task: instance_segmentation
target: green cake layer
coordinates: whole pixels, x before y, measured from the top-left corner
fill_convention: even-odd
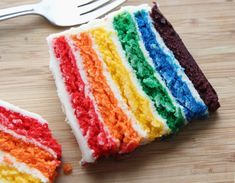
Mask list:
[[[148,62],[139,44],[140,39],[136,28],[134,20],[129,12],[124,12],[114,17],[113,23],[114,27],[118,34],[121,43],[124,50],[129,63],[133,69],[144,91],[151,99],[153,101],[157,111],[161,117],[167,120],[167,124],[172,131],[174,132],[178,130],[184,124],[184,120],[182,112],[180,107],[176,106],[171,98],[168,93],[165,86],[161,83],[155,75],[157,74],[156,72]]]

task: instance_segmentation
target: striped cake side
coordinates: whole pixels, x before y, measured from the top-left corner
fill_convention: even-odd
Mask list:
[[[73,68],[70,69],[73,71],[74,77],[73,78],[77,77],[78,82],[70,81],[74,84],[75,89],[68,91],[68,87],[65,81],[66,75],[65,70],[63,74],[60,62],[62,58],[66,56],[68,60],[72,59],[73,61],[74,67],[76,67],[76,61],[69,44],[66,40],[65,35],[69,35],[70,31],[65,32],[58,35],[52,35],[48,38],[48,42],[50,49],[51,62],[50,63],[50,68],[53,74],[56,83],[57,89],[57,93],[61,102],[69,124],[70,125],[78,143],[82,154],[82,163],[92,163],[98,158],[103,155],[103,151],[107,151],[116,152],[117,146],[115,140],[105,128],[102,122],[102,120],[98,112],[93,104],[93,97],[89,91],[87,82],[82,79],[83,77]],[[61,40],[62,48],[66,47],[70,54],[59,55],[59,49],[57,54],[55,50]],[[79,107],[81,101],[83,103],[85,110]],[[106,144],[102,143],[105,139]],[[55,45],[55,41],[57,41],[57,46]],[[91,134],[95,132],[95,135]],[[68,72],[71,70],[66,70]]]
[[[216,97],[210,96],[207,90],[206,94],[202,94],[203,86],[199,90],[196,85],[194,76],[190,76],[177,56],[177,50],[171,50],[170,45],[164,43],[165,39],[162,32],[158,32],[158,28],[159,20],[154,19],[153,14],[148,14],[151,9],[148,5],[140,5],[142,6],[125,7],[108,15],[102,19],[93,20],[89,23],[67,31],[49,36],[48,40],[51,58],[50,66],[56,82],[58,95],[64,108],[69,123],[79,144],[82,154],[83,161],[90,163],[103,156],[126,153],[131,152],[141,144],[169,134],[171,132],[177,132],[186,122],[196,118],[204,117],[208,115],[208,110],[215,109],[218,104],[210,104],[215,103]],[[205,100],[205,95],[209,98]]]
[[[174,123],[177,127],[178,125],[178,131],[181,126],[182,127],[185,124],[187,124],[187,118],[186,118],[183,106],[178,103],[176,99],[172,94],[172,93],[166,84],[164,80],[161,76],[159,72],[156,69],[156,71],[154,74],[154,75],[165,90],[168,95],[169,100],[174,107],[175,112],[175,116],[179,118],[179,121]],[[139,43],[141,50],[142,50],[147,62],[151,67],[155,69],[154,63],[148,52],[148,51],[145,46],[145,43],[141,35],[141,33],[139,29],[137,21],[135,18],[135,13],[141,10],[142,9],[146,9],[147,11],[150,7],[146,6],[148,5],[143,4],[135,8],[130,7],[132,6],[127,6],[123,8],[123,9],[128,11],[131,15],[133,20],[134,20],[135,26],[138,33],[139,39],[140,37]],[[173,132],[177,131],[177,130],[172,130]],[[167,110],[171,111],[171,108]],[[167,108],[168,108],[168,106],[164,106]],[[163,115],[165,118],[167,117]]]
[[[185,73],[191,81],[201,97],[205,103],[208,107],[209,111],[212,112],[216,111],[220,106],[216,92],[205,76],[200,68],[186,47],[180,37],[174,29],[170,22],[168,21],[160,11],[157,4],[155,3],[152,9],[150,14],[155,28],[158,32],[164,41],[166,45],[173,53],[175,57],[183,68]]]
[[[118,140],[118,144],[119,148],[118,153],[127,153],[133,151],[139,144],[140,138],[134,129],[130,120],[125,112],[120,106],[118,99],[114,93],[111,87],[107,81],[107,76],[105,76],[105,69],[95,49],[94,49],[92,40],[88,32],[83,32],[73,35],[70,37],[73,43],[75,54],[79,56],[77,62],[79,72],[83,72],[89,82],[90,90],[94,97],[94,101],[103,119],[105,124],[109,130],[112,136]]]
[[[115,15],[113,21],[113,25],[118,35],[120,41],[124,50],[129,63],[134,71],[144,91],[151,99],[156,109],[161,117],[167,120],[167,124],[172,131],[178,131],[179,128],[184,125],[184,118],[180,107],[175,105],[174,101],[169,94],[167,88],[163,84],[163,83],[159,77],[157,72],[149,63],[148,58],[143,50],[136,26],[131,14],[123,8],[119,13]]]
[[[112,23],[106,20],[107,21],[99,21],[94,25],[94,22],[92,28],[90,31],[95,43],[94,45],[97,47],[98,52],[102,58],[103,63],[106,67],[110,74],[113,81],[113,85],[118,89],[115,93],[118,98],[126,103],[127,111],[128,113],[130,110],[130,115],[134,116],[135,119],[132,125],[139,135],[143,138],[142,143],[146,143],[154,137],[152,136],[159,137],[168,133],[168,129],[167,125],[165,126],[162,119],[156,118],[156,114],[151,105],[151,102],[145,95],[141,90],[137,81],[133,76],[132,72],[128,66],[122,61],[126,59],[114,30],[113,31]],[[153,136],[152,132],[156,133]],[[148,125],[148,123],[152,124],[154,125]],[[156,125],[160,123],[160,126]]]
[[[91,30],[96,41],[100,48],[100,52],[102,52],[101,46],[103,49],[103,58],[105,63],[109,68],[109,70],[112,74],[113,80],[118,86],[120,92],[122,96],[126,102],[132,112],[138,120],[139,125],[148,133],[148,140],[152,140],[163,136],[169,134],[170,130],[167,124],[166,125],[166,120],[161,117],[156,111],[153,103],[143,90],[136,76],[134,71],[128,61],[117,34],[113,26],[113,17],[121,11],[117,11],[105,17],[103,22],[99,22],[100,27],[99,29]]]
[[[19,137],[17,138],[22,138],[26,141],[30,142],[39,146],[47,151],[53,155],[54,157],[61,158],[61,147],[57,142],[52,136],[51,132],[49,129],[48,124],[45,119],[44,119],[39,115],[25,110],[11,104],[7,102],[0,100],[0,130],[6,131],[7,133],[16,134],[14,135]],[[24,119],[24,123],[21,119],[14,119],[14,117],[19,117]],[[9,120],[7,115],[12,115],[11,120]],[[27,123],[25,126],[20,124],[24,124]]]
[[[191,82],[188,78],[170,50],[167,48],[159,35],[155,30],[152,25],[151,19],[148,12],[149,8],[141,9],[143,10],[139,10],[134,13],[135,20],[137,24],[141,39],[142,39],[145,47],[154,64],[155,68],[160,74],[163,79],[175,98],[176,98],[177,102],[183,106],[184,110],[187,120],[191,120],[197,118],[201,118],[207,116],[208,112],[206,106]]]
[[[10,154],[0,150],[0,183],[1,181],[8,182],[21,182],[42,183],[40,182],[46,183],[50,182],[48,178],[39,171],[39,170],[28,165],[27,163],[21,162],[11,155]]]
[[[26,164],[30,167],[36,170],[42,174],[43,176],[44,174],[44,179],[50,180],[54,179],[54,178],[56,174],[55,172],[57,168],[60,164],[60,160],[58,160],[54,153],[52,153],[50,149],[46,148],[41,144],[36,141],[31,140],[26,137],[27,136],[19,135],[13,131],[6,128],[7,127],[0,126],[0,151],[4,152],[10,156],[12,156],[16,158],[18,162],[21,162]],[[8,164],[10,166],[11,164],[12,163]]]
[[[101,36],[103,35],[102,33],[104,32],[99,32],[99,28],[93,29],[95,28],[93,28],[89,30],[90,37],[93,43],[93,48],[97,54],[102,64],[103,69],[103,73],[105,77],[107,82],[115,96],[118,100],[119,106],[125,113],[130,121],[133,128],[137,133],[140,138],[140,143],[142,144],[148,141],[147,132],[143,129],[141,127],[137,121],[137,120],[133,114],[130,110],[129,107],[123,99],[118,87],[114,81],[112,76],[113,76],[111,71],[110,73],[110,67],[106,64],[104,60],[108,58],[105,58],[104,55],[104,49],[102,50],[100,43],[97,38],[99,37],[100,41],[101,41],[104,43],[108,40]],[[105,53],[108,54],[108,49],[106,46],[105,51]],[[98,33],[96,37],[95,35],[95,32]],[[114,68],[112,69],[116,69],[118,68]],[[94,26],[95,25],[91,26],[94,27]]]
[[[0,130],[0,176],[1,180],[12,180],[13,182],[17,180],[22,180],[34,182],[52,182],[56,175],[56,169],[60,164],[61,150],[61,146],[57,142],[52,136],[50,131],[48,127],[48,123],[40,116],[36,114],[28,112],[15,106],[3,101],[0,101],[0,123],[1,121]],[[45,143],[44,141],[51,143],[52,144]]]
[[[5,152],[0,150],[0,183],[1,181],[6,182],[21,182],[40,183],[46,183],[50,182],[49,179],[38,170],[29,166],[29,165],[23,162],[19,162],[16,158],[8,153]]]

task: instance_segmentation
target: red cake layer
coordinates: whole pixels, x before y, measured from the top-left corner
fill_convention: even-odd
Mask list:
[[[65,37],[62,36],[54,40],[54,50],[57,59],[60,63],[60,70],[62,74],[67,91],[71,98],[71,104],[74,109],[74,114],[76,117],[83,134],[88,140],[88,145],[90,149],[94,150],[94,157],[98,158],[99,156],[115,153],[117,152],[117,144],[113,140],[111,136],[105,132],[103,124],[99,120],[94,108],[94,106],[90,98],[86,95],[85,90],[85,85],[79,73],[75,58],[69,45],[66,41]]]
[[[61,147],[53,137],[48,127],[48,124],[46,123],[43,124],[35,118],[28,116],[26,116],[17,112],[4,108],[6,107],[0,106],[0,125],[1,125],[11,130],[20,135],[22,135],[29,139],[32,139],[45,146],[53,150],[57,155],[59,159],[61,156]]]

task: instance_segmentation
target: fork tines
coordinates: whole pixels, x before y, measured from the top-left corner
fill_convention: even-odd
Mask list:
[[[84,15],[86,14],[93,13],[100,14],[100,12],[108,12],[115,8],[117,6],[125,1],[126,0],[89,0],[87,1],[82,3],[81,1],[78,7],[80,15]]]

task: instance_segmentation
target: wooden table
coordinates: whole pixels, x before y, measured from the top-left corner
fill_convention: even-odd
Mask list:
[[[26,109],[40,114],[47,119],[54,134],[63,146],[63,161],[73,163],[73,175],[66,176],[61,172],[57,179],[57,183],[79,183],[87,182],[103,183],[146,182],[161,183],[220,182],[235,182],[235,2],[231,0],[159,0],[163,12],[171,21],[184,40],[189,49],[208,78],[217,91],[220,98],[221,106],[217,114],[213,115],[210,119],[205,121],[193,122],[172,138],[162,142],[155,142],[139,149],[124,160],[103,160],[93,166],[86,168],[80,166],[79,161],[81,157],[79,149],[69,127],[64,121],[65,117],[62,112],[56,92],[54,81],[48,67],[49,61],[48,48],[45,40],[46,36],[52,33],[61,31],[64,29],[54,27],[40,17],[35,16],[21,17],[0,23],[0,98]],[[0,8],[21,4],[18,0],[0,0]],[[145,3],[151,4],[151,0],[129,0],[125,5]],[[26,4],[32,0],[24,0]]]

